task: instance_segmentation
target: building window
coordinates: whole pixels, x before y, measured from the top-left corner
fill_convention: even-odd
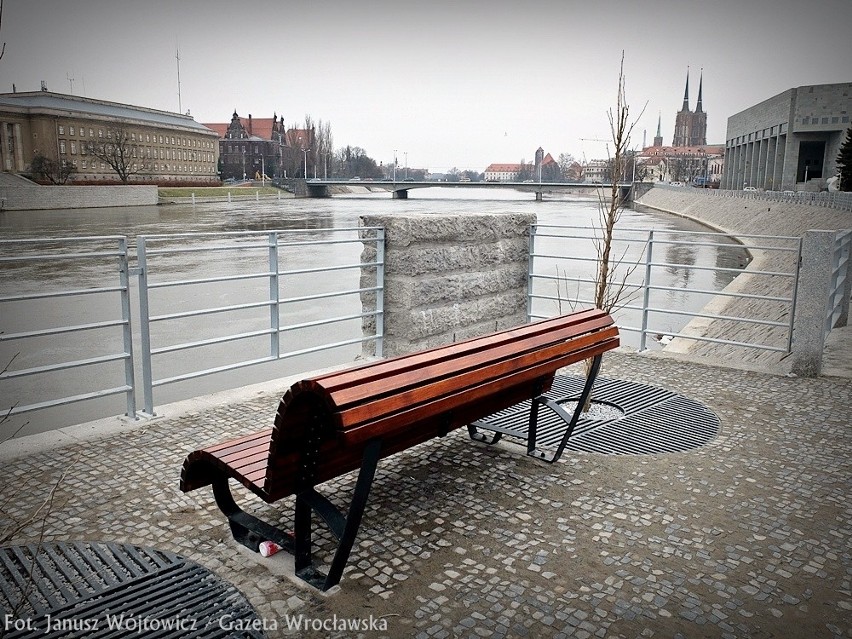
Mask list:
[[[65,140],[61,140],[59,141],[60,149],[60,153],[64,154],[65,152],[66,154],[66,142]]]
[[[87,153],[87,146],[85,142],[84,142],[80,144],[80,154],[82,155],[86,155]]]
[[[829,118],[827,117],[822,117],[821,123],[824,124],[828,124],[829,120]]]
[[[59,125],[58,128],[58,132],[60,135],[64,135],[65,131],[65,127],[63,125]]]
[[[72,124],[72,126],[69,126],[69,134],[72,136],[76,135],[75,134],[75,128]]]
[[[82,165],[81,165],[83,169],[86,169],[87,167],[87,160],[82,160]]]
[[[98,136],[99,138],[103,138],[103,129],[98,128]]]
[[[839,123],[839,118],[835,116],[836,117],[832,117],[831,120],[832,124],[835,124]]]
[[[94,137],[94,130],[91,128],[89,128],[89,137]]]
[[[70,144],[70,151],[72,155],[76,155],[77,151],[77,145],[75,141],[71,141]]]
[[[135,142],[136,140],[136,136],[135,132],[131,132],[131,140]]]

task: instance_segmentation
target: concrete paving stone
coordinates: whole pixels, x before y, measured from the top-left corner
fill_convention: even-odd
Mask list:
[[[152,545],[199,562],[240,588],[264,618],[282,621],[289,613],[314,618],[387,618],[387,633],[359,633],[358,637],[528,636],[532,637],[725,636],[852,636],[852,578],[850,481],[852,381],[842,377],[802,379],[619,352],[605,356],[603,375],[667,388],[707,405],[722,421],[718,437],[699,449],[653,456],[610,456],[568,452],[558,464],[548,466],[526,457],[516,445],[478,445],[459,430],[381,462],[350,564],[336,593],[323,596],[239,550],[207,489],[184,495],[177,491],[181,463],[188,451],[249,432],[272,420],[279,391],[184,416],[165,417],[122,433],[10,459],[0,464],[0,533],[38,508],[54,485],[58,487],[53,505],[43,523],[45,540],[86,539]],[[246,510],[286,528],[292,526],[292,498],[272,507],[235,490]],[[355,477],[347,475],[319,488],[340,506],[350,496]],[[330,533],[316,529],[317,559],[328,563],[335,548]],[[42,521],[27,522],[10,543],[27,543],[40,538]],[[307,631],[306,637],[327,636],[324,632]]]

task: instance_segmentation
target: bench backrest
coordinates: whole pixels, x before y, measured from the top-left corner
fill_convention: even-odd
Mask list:
[[[619,346],[618,332],[611,317],[598,309],[549,319],[444,346],[296,382],[281,400],[273,429],[264,491],[278,498],[358,468],[366,441],[380,436],[383,457],[445,433],[548,390],[558,369]]]

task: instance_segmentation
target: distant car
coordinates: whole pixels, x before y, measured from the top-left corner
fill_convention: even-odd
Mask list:
[[[782,192],[782,195],[787,196],[794,196],[796,195],[796,191],[790,190],[786,190]]]
[[[683,186],[683,183],[679,181],[673,181],[669,183],[671,186],[675,186],[679,187]]]
[[[747,186],[749,187],[744,187],[743,191],[748,192],[757,192],[758,190],[757,188],[752,186]]]
[[[522,182],[526,183],[534,183],[534,180],[530,179],[527,179]]]
[[[361,179],[360,177],[356,176],[351,178],[350,177],[350,181],[360,181]]]
[[[462,177],[458,180],[461,182],[469,182],[471,181],[469,177]]]
[[[404,181],[407,182],[413,182],[415,181],[414,178],[405,178]]]

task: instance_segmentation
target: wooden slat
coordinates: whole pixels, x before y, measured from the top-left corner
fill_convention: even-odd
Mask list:
[[[599,310],[592,310],[552,319],[544,320],[508,330],[493,333],[450,345],[438,347],[394,358],[320,376],[307,381],[317,384],[327,392],[332,393],[349,386],[366,384],[371,381],[409,370],[416,370],[435,362],[448,359],[537,335],[547,335],[552,331],[564,326],[574,326],[598,319],[603,319],[605,324],[612,324],[611,317]]]

